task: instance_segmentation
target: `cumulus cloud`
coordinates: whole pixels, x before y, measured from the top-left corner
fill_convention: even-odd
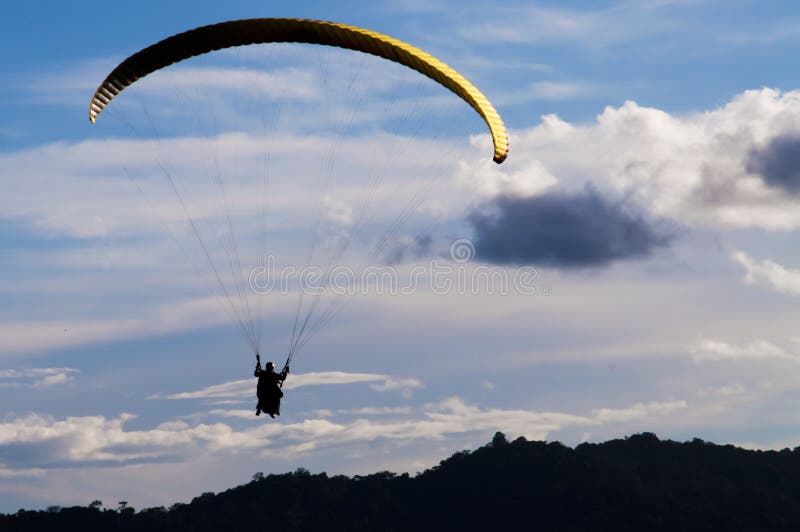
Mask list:
[[[183,422],[164,423],[152,429],[137,431],[124,430],[124,424],[137,416],[127,414],[111,419],[100,416],[67,417],[61,420],[39,414],[30,414],[22,417],[7,419],[0,423],[0,449],[8,468],[36,466],[40,468],[63,467],[73,465],[115,465],[168,459],[176,448],[184,451],[201,444],[213,450],[239,445],[246,446],[247,442],[236,437],[230,427],[219,424],[212,425],[200,424],[191,427]]]
[[[554,186],[547,176],[556,176],[561,189],[570,190],[590,180],[603,192],[612,191],[619,197],[630,197],[654,218],[668,218],[688,226],[702,226],[727,229],[747,227],[787,230],[800,226],[800,197],[775,184],[790,181],[792,158],[787,154],[800,132],[800,91],[783,92],[767,88],[742,92],[720,108],[684,115],[675,115],[629,101],[618,107],[608,107],[599,114],[595,123],[573,124],[552,115],[546,115],[538,126],[513,132],[513,150],[506,167],[465,171],[462,180],[472,184],[478,192],[491,190],[488,186],[504,182],[499,176],[528,176],[530,191],[525,195],[534,196]],[[492,193],[519,196],[520,192],[499,189],[496,185]],[[770,174],[771,185],[758,171]]]
[[[559,181],[546,167],[541,161],[526,156],[527,149],[522,147],[523,151],[517,157],[525,157],[524,163],[519,163],[515,166],[508,162],[511,169],[498,166],[487,166],[465,161],[459,162],[459,181],[473,193],[484,199],[492,199],[499,196],[530,196],[541,193],[556,185]],[[547,121],[552,121],[552,117],[543,119]]]
[[[647,257],[657,249],[669,245],[674,233],[648,220],[632,205],[624,201],[609,201],[592,188],[588,187],[579,193],[550,192],[530,197],[503,196],[495,199],[482,209],[474,211],[469,218],[475,232],[477,256],[484,261],[502,264],[534,264],[559,267],[587,267],[603,265],[618,260]]]
[[[800,354],[789,351],[767,340],[757,339],[745,344],[734,344],[715,339],[702,339],[689,347],[689,351],[695,361],[755,360],[785,360],[795,362],[800,362]]]
[[[565,413],[493,408],[482,409],[457,397],[451,397],[440,402],[427,404],[419,417],[401,417],[414,411],[394,411],[400,418],[371,420],[364,417],[340,422],[327,419],[308,419],[292,423],[268,423],[239,431],[224,423],[198,423],[191,425],[184,420],[168,421],[150,429],[126,430],[125,425],[136,416],[127,413],[111,419],[100,416],[69,417],[61,419],[35,414],[0,421],[0,453],[6,462],[1,470],[24,471],[81,466],[114,466],[132,463],[190,460],[195,454],[252,452],[264,455],[293,456],[321,448],[379,440],[407,442],[415,440],[440,440],[447,436],[498,430],[532,439],[545,439],[550,432],[567,427],[622,423],[655,415],[666,415],[686,406],[682,401],[644,403],[621,409],[597,409],[587,416]],[[216,416],[252,418],[252,411],[214,410],[208,413]],[[351,413],[369,415],[377,412],[370,409]]]
[[[758,261],[742,251],[738,251],[732,254],[733,259],[744,267],[746,271],[745,282],[752,284],[765,284],[776,291],[796,295],[800,295],[800,270],[789,269],[779,264],[769,260]]]
[[[511,434],[518,434],[530,439],[546,439],[549,433],[566,427],[579,426],[590,426],[629,421],[653,415],[663,415],[684,407],[686,403],[680,402],[660,403],[654,402],[623,409],[604,409],[593,411],[588,417],[566,413],[493,408],[483,410],[456,397],[425,405],[422,418],[374,422],[362,419],[350,423],[340,424],[331,423],[320,427],[319,437],[287,448],[288,452],[303,452],[326,445],[383,438],[391,440],[407,441],[417,439],[441,439],[449,435],[498,430]]]

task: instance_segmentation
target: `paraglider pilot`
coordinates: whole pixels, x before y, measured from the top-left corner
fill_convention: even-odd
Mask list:
[[[281,388],[289,372],[288,364],[279,374],[274,371],[274,366],[272,362],[267,362],[264,369],[261,368],[260,356],[256,354],[257,364],[253,375],[258,378],[257,391],[258,403],[256,411],[257,416],[263,411],[267,413],[273,418],[277,415],[280,415],[280,401],[283,396]]]

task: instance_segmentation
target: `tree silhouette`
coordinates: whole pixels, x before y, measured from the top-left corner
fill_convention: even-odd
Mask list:
[[[0,515],[0,531],[207,531],[385,531],[500,530],[507,529],[575,531],[667,531],[720,530],[725,531],[800,530],[800,449],[762,452],[712,444],[698,439],[683,443],[660,439],[648,432],[599,444],[582,444],[573,449],[556,442],[528,441],[521,437],[511,442],[499,431],[488,445],[471,452],[461,451],[415,477],[385,472],[353,477],[313,474],[301,467],[292,473],[273,475],[254,474],[251,482],[220,493],[205,492],[188,503],[136,511],[121,500],[118,510],[101,509],[101,501],[94,501],[87,507],[50,507],[45,511],[20,511],[11,515]]]

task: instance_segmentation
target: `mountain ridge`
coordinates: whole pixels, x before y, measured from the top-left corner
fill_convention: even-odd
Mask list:
[[[558,442],[530,441],[520,438],[510,442],[498,431],[490,443],[475,450],[458,452],[416,476],[383,472],[360,476],[313,474],[302,468],[290,473],[253,476],[253,481],[216,494],[206,492],[187,503],[136,511],[132,508],[102,509],[97,501],[88,507],[50,508],[44,511],[21,511],[0,517],[0,530],[148,530],[235,530],[240,531],[477,530],[518,527],[533,530],[728,530],[800,530],[800,450],[759,451],[705,442],[696,438],[686,443],[660,439],[653,433],[642,433],[601,443],[583,443],[572,449]]]

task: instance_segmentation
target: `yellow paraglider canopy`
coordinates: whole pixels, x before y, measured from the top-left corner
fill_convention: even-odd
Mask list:
[[[444,86],[464,100],[484,119],[492,135],[494,147],[493,161],[500,163],[506,159],[510,147],[504,123],[491,103],[475,86],[455,70],[426,52],[407,43],[373,31],[343,24],[315,20],[284,18],[261,18],[225,22],[201,27],[172,36],[140,51],[126,59],[111,72],[95,92],[90,104],[89,117],[92,124],[114,97],[137,80],[160,69],[188,58],[224,48],[262,43],[289,42],[318,44],[350,49],[378,56],[414,69]]]

